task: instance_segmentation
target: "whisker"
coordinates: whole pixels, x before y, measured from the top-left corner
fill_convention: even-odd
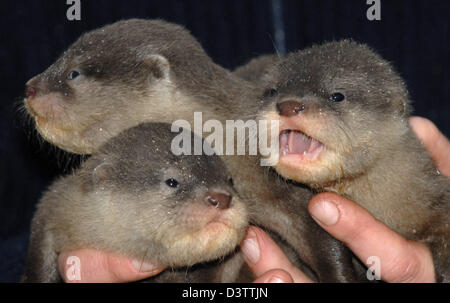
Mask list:
[[[271,41],[274,48],[275,52],[279,59],[281,59],[281,56],[279,51],[271,35],[269,33],[268,35]]]
[[[147,255],[148,251],[148,247],[147,247],[143,256],[141,260],[142,260],[140,265],[139,272],[141,271],[143,263],[145,262],[145,259]]]

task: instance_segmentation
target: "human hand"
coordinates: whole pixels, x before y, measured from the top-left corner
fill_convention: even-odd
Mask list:
[[[431,252],[424,244],[408,240],[385,225],[374,217],[365,209],[356,203],[334,193],[322,193],[313,197],[309,203],[308,210],[317,223],[335,238],[341,241],[365,264],[371,255],[378,257],[381,275],[381,279],[387,282],[435,282],[435,272]]]
[[[376,219],[365,209],[352,201],[333,193],[322,193],[313,197],[309,203],[308,210],[318,224],[334,237],[347,245],[359,259],[365,262],[371,256],[377,256],[380,261],[381,278],[387,282],[435,282],[433,261],[429,249],[423,244],[407,240]],[[257,278],[254,282],[271,282],[271,279],[280,282],[312,282],[309,278],[291,263],[284,253],[270,237],[262,230],[253,226],[248,229],[246,237],[241,245],[241,250],[247,263]]]
[[[410,124],[412,129],[428,151],[433,159],[438,170],[445,176],[450,177],[450,142],[438,129],[433,122],[425,118],[419,117],[410,117]]]
[[[410,241],[393,231],[356,203],[338,195],[330,193],[323,193],[313,197],[309,203],[308,210],[317,223],[333,236],[346,244],[361,260],[365,261],[371,256],[378,256],[380,260],[382,279],[387,282],[435,282],[434,268],[431,254],[428,248],[421,243]],[[266,233],[259,229],[254,228],[254,233],[247,238],[258,240],[247,245],[244,239],[242,250],[250,267],[258,278],[257,282],[269,281],[273,277],[284,277],[284,282],[311,282],[308,278],[290,263],[286,256]],[[411,127],[433,158],[437,167],[443,175],[450,176],[450,142],[430,120],[419,117],[411,117],[410,122]]]
[[[292,264],[289,259],[275,242],[271,238],[269,235],[259,228],[254,226],[248,227],[244,240],[241,243],[241,251],[247,264],[253,273],[258,278],[253,282],[258,283],[288,283],[292,282],[297,283],[310,283],[312,280]]]
[[[134,260],[113,254],[91,249],[78,249],[80,250],[62,252],[58,259],[59,271],[65,282],[92,283],[107,283],[130,282],[141,280],[155,275],[163,271],[165,268],[151,264],[143,263],[139,260]],[[67,261],[70,256],[75,256],[79,258],[80,262],[80,280],[70,280],[65,274],[71,265]]]

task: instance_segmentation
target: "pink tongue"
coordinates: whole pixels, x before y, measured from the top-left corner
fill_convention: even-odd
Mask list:
[[[295,131],[291,131],[289,134],[288,143],[289,149],[289,153],[292,154],[307,154],[311,146],[312,140],[312,139],[307,137],[301,133]]]

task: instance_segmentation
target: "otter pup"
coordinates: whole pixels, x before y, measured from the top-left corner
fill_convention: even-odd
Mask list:
[[[224,257],[233,252],[243,238],[248,221],[246,208],[229,183],[229,176],[224,165],[218,156],[202,156],[174,155],[171,150],[171,141],[176,134],[171,132],[171,125],[157,123],[153,124],[143,124],[127,130],[110,140],[94,155],[72,174],[57,180],[44,195],[33,220],[26,273],[23,282],[57,282],[61,280],[57,268],[57,255],[63,250],[91,247],[176,268],[194,265]],[[155,281],[200,282],[231,282],[236,280],[242,263],[236,254],[223,262],[195,270],[189,269],[167,271],[157,277]]]
[[[450,281],[450,250],[448,246],[450,238],[450,181],[436,170],[429,155],[409,127],[408,119],[412,110],[407,90],[401,78],[388,63],[366,46],[347,40],[328,43],[288,55],[281,63],[270,68],[264,78],[266,88],[264,109],[260,112],[260,119],[279,120],[279,151],[279,162],[273,167],[284,177],[310,186],[313,190],[337,192],[359,203],[394,230],[408,238],[428,244],[432,252],[438,281]]]
[[[45,139],[66,150],[81,154],[93,154],[102,144],[122,131],[143,122],[163,122],[170,123],[183,118],[194,125],[193,112],[202,112],[204,120],[214,119],[222,121],[254,118],[260,101],[258,87],[236,76],[217,65],[208,57],[198,42],[183,27],[158,20],[138,20],[134,19],[115,23],[85,34],[79,39],[48,69],[28,82],[25,104],[39,131]],[[286,183],[259,165],[259,156],[222,156],[232,176],[237,190],[248,206],[251,223],[273,231],[295,249],[299,256],[314,273],[312,278],[321,281],[353,281],[350,266],[341,266],[352,261],[343,245],[323,231],[309,216],[305,205],[312,194],[307,188]]]
[[[34,120],[39,133],[46,139],[64,150],[79,154],[91,154],[108,139],[116,135],[125,129],[146,121],[171,123],[181,118],[192,120],[192,112],[203,112],[207,119],[222,117],[224,112],[234,116],[243,112],[243,102],[236,102],[232,108],[227,101],[230,95],[242,95],[241,89],[252,93],[252,87],[212,62],[199,43],[181,26],[158,20],[146,20],[133,19],[117,22],[84,34],[65,51],[60,58],[45,71],[27,82],[25,107]],[[205,108],[215,109],[206,112]],[[242,101],[246,100],[246,96],[242,96]]]

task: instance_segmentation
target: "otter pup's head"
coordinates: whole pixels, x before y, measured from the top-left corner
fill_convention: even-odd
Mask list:
[[[162,265],[174,266],[187,266],[223,257],[233,251],[241,242],[247,226],[247,212],[234,189],[226,169],[219,156],[174,155],[171,150],[171,141],[177,134],[171,132],[170,124],[142,124],[126,131],[111,140],[86,162],[82,169],[84,189],[91,203],[97,203],[93,212],[105,225],[104,241],[115,244],[106,244],[117,248],[118,252],[138,258],[143,258]]]
[[[407,130],[407,118],[411,110],[406,89],[402,80],[388,63],[366,46],[346,40],[328,43],[288,55],[281,63],[269,69],[265,76],[264,107],[258,118],[268,120],[279,120],[279,160],[275,167],[282,176],[313,186],[324,187],[344,179],[357,177],[375,164],[381,153],[386,154],[397,143],[401,144],[402,136]]]
[[[128,20],[118,22],[84,34],[48,69],[27,83],[25,106],[35,121],[40,134],[47,140],[68,151],[81,154],[90,154],[108,139],[125,129],[146,121],[165,122],[170,123],[178,119],[187,111],[192,112],[196,104],[183,102],[183,97],[174,94],[182,94],[186,83],[193,83],[197,71],[211,62],[197,41],[185,30],[180,26],[157,20]],[[202,71],[207,78],[208,72]]]

